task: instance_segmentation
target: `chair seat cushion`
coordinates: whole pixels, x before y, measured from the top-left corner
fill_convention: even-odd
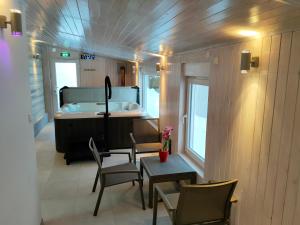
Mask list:
[[[139,153],[146,153],[157,152],[162,148],[162,144],[159,142],[155,142],[153,143],[144,143],[136,144],[136,151],[137,155]]]
[[[105,176],[105,187],[128,182],[139,179],[138,173],[122,173],[106,174],[104,173],[108,173],[118,171],[127,171],[125,170],[135,171],[139,172],[138,168],[132,163],[124,163],[126,164],[122,164],[114,166],[107,167],[102,169],[102,172]]]

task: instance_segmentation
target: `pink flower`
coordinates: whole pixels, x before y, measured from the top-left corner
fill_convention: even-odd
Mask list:
[[[164,128],[162,136],[164,140],[168,140],[170,138],[171,134],[171,133],[173,130],[174,129],[170,126],[168,126]]]
[[[170,147],[170,141],[171,141],[170,139],[171,133],[173,130],[174,129],[170,126],[166,126],[163,131],[162,136],[163,140],[163,144],[162,151],[168,151]]]

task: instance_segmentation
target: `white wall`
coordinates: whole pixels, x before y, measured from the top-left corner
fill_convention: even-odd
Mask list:
[[[121,86],[121,77],[118,69],[121,65],[125,67],[126,74],[125,79],[126,86],[135,86],[134,78],[135,74],[132,73],[132,63],[104,57],[96,56],[96,60],[80,60],[80,86],[85,87],[100,87],[104,86],[105,76],[109,75],[110,77],[112,86]]]
[[[39,225],[41,220],[37,180],[37,176],[36,159],[34,147],[33,128],[29,121],[27,116],[31,114],[31,108],[28,75],[28,44],[26,36],[19,38],[13,38],[10,34],[10,28],[0,32],[0,128],[0,225]],[[9,8],[19,8],[12,0],[0,0],[0,14],[5,15],[9,17]],[[23,13],[22,17],[24,21],[25,16]],[[26,33],[24,28],[22,32]]]
[[[205,179],[222,180],[237,178],[239,182],[235,194],[239,202],[232,207],[232,225],[299,225],[300,217],[300,89],[299,63],[300,55],[300,31],[275,34],[255,40],[189,52],[176,55],[168,60],[168,70],[161,75],[161,125],[172,124],[179,131],[173,133],[172,147],[179,152],[184,152],[183,126],[181,127],[184,108],[184,89],[185,81],[183,77],[184,71],[183,63],[211,62],[209,81],[210,90],[209,97],[205,169]],[[243,49],[249,49],[253,56],[260,56],[260,66],[256,69],[252,68],[249,74],[242,75],[240,71],[240,55]]]
[[[126,73],[126,86],[135,86],[135,80],[134,78],[135,74],[133,74],[132,69],[133,63],[127,61],[121,60],[100,56],[96,56],[95,60],[80,60],[80,52],[56,47],[56,51],[54,52],[52,51],[53,47],[44,47],[44,53],[43,57],[45,61],[51,61],[52,70],[54,70],[50,72],[54,73],[55,68],[54,67],[54,61],[67,61],[69,60],[78,62],[78,68],[79,74],[80,86],[85,87],[99,87],[104,86],[104,80],[106,75],[109,75],[113,86],[119,86],[121,81],[120,75],[118,69],[121,65],[125,67]],[[64,59],[59,56],[62,51],[68,51],[72,55],[68,58]]]

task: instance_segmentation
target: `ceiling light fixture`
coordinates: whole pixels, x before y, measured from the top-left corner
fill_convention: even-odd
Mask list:
[[[12,9],[10,11],[10,16],[11,20],[9,21],[8,22],[6,16],[0,15],[0,27],[1,29],[5,29],[7,28],[7,24],[10,24],[11,26],[11,34],[16,37],[21,36],[22,36],[22,25],[21,12],[20,10]]]
[[[45,41],[36,39],[32,39],[32,42],[35,43],[47,43]]]
[[[252,30],[241,30],[237,33],[240,35],[246,37],[256,37],[260,35],[260,33],[256,31]]]
[[[142,51],[142,53],[146,53],[145,54],[157,57],[164,57],[164,55],[159,54],[146,51]]]

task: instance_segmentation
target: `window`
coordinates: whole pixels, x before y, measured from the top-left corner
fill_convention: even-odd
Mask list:
[[[160,82],[160,77],[158,76],[154,76],[144,75],[143,78],[143,107],[146,112],[152,117],[157,118],[159,117],[159,104],[160,86],[159,88]]]
[[[186,133],[187,135],[186,142],[186,146],[187,150],[197,157],[201,159],[201,161],[205,161],[206,134],[207,121],[208,101],[208,97],[209,89],[207,81],[201,81],[193,79],[188,82],[188,96],[187,119],[187,129]]]

